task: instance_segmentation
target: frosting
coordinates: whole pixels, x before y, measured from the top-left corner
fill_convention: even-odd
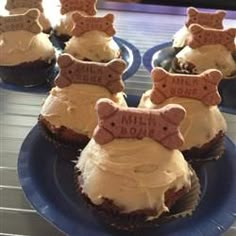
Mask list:
[[[82,36],[78,37],[72,37],[67,44],[65,50],[66,53],[68,53],[81,60],[88,59],[92,61],[99,62],[104,62],[109,61],[120,56],[120,51],[119,47],[113,39],[113,38],[107,35],[106,33],[98,31],[89,31],[91,32],[84,33]]]
[[[200,48],[193,49],[188,46],[184,47],[176,56],[180,65],[185,62],[189,62],[195,65],[194,71],[192,72],[197,73],[201,73],[208,69],[217,69],[221,71],[225,77],[235,74],[236,70],[236,63],[232,56],[231,52],[230,52],[223,46],[219,44],[214,44],[216,45],[207,45],[199,47]]]
[[[80,11],[72,11],[67,13],[62,16],[61,17],[60,22],[59,24],[55,26],[56,34],[59,35],[65,35],[72,36],[72,32],[71,32],[73,28],[74,24],[72,17],[72,16],[75,12],[79,12],[81,14],[85,16],[87,16],[88,15],[84,12]]]
[[[186,40],[190,35],[190,33],[189,29],[185,26],[184,26],[176,32],[173,37],[173,41],[172,46],[177,48],[181,48],[185,46]]]
[[[42,33],[35,35],[33,33],[25,31],[14,31],[12,32],[6,32],[0,35],[0,50],[1,54],[0,61],[0,65],[15,65],[26,62],[30,62],[38,60],[47,60],[50,62],[55,56],[55,52],[53,47],[46,34]]]
[[[77,133],[81,133],[90,137],[91,137],[94,129],[97,123],[97,119],[95,111],[95,105],[97,100],[104,97],[112,99],[115,102],[122,106],[127,106],[125,101],[123,97],[123,93],[112,94],[106,89],[102,87],[96,85],[78,84],[71,84],[71,85],[62,89],[58,87],[53,88],[44,103],[41,111],[41,115],[49,122],[56,127],[64,126],[71,129]]]
[[[81,172],[83,180],[82,186],[82,190],[90,199],[94,204],[98,205],[102,203],[104,197],[112,200],[114,204],[122,209],[122,212],[127,213],[142,209],[156,209],[158,213],[154,218],[159,216],[162,212],[169,211],[165,204],[165,192],[170,189],[179,190],[185,187],[189,189],[191,184],[190,180],[191,172],[180,151],[176,150],[170,150],[149,138],[145,138],[141,140],[133,139],[116,139],[109,143],[104,145],[99,145],[92,138],[81,154],[78,162],[77,167]]]
[[[49,20],[45,15],[44,13],[40,12],[39,21],[40,25],[42,26],[44,31],[46,31],[50,29],[51,28],[51,24]],[[26,8],[14,8],[16,9],[11,9],[9,12],[10,15],[17,14],[22,14],[26,12],[27,11],[29,10]]]
[[[181,98],[173,97],[168,99],[164,102],[159,105],[152,103],[150,99],[151,89],[150,91],[145,92],[142,97],[140,101],[139,107],[144,108],[154,109],[162,107],[168,104],[178,104],[182,106],[186,109],[186,116],[180,126],[180,130],[184,138],[185,142],[180,148],[180,150],[187,150],[193,147],[197,147],[199,148],[206,143],[210,141],[221,131],[226,132],[227,126],[224,118],[220,112],[217,106],[206,106],[201,102],[197,100],[185,98]]]

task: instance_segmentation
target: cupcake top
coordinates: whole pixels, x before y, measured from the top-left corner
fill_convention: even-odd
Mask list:
[[[183,143],[183,139],[178,127],[185,115],[185,111],[181,106],[175,105],[169,105],[159,110],[153,110],[134,108],[121,108],[108,99],[101,99],[96,103],[96,108],[98,119],[98,125],[94,132],[93,138],[82,152],[76,167],[80,170],[83,181],[81,184],[82,192],[87,195],[92,202],[97,205],[102,204],[105,199],[109,200],[120,209],[122,213],[128,213],[140,210],[152,210],[154,213],[152,217],[156,218],[164,212],[169,211],[165,203],[165,193],[170,189],[177,191],[183,188],[189,189],[191,184],[190,177],[192,173],[182,155],[176,148]]]
[[[187,9],[187,16],[185,24],[174,36],[173,47],[180,48],[180,47],[184,47],[186,43],[186,41],[190,34],[189,28],[191,24],[198,24],[207,28],[222,29],[223,29],[223,21],[226,14],[226,12],[221,10],[218,10],[212,13],[210,12],[204,12],[198,11],[196,8],[190,7],[188,8]]]
[[[58,63],[61,70],[55,80],[55,86],[51,91],[49,96],[45,101],[40,114],[49,122],[56,127],[61,127],[63,126],[69,128],[78,133],[82,133],[90,137],[97,123],[96,116],[94,109],[95,104],[98,99],[104,97],[109,98],[122,106],[127,106],[123,96],[124,83],[121,78],[123,72],[126,66],[125,62],[122,60],[114,60],[106,64],[102,63],[86,62],[80,61],[67,54],[63,54],[58,59]]]
[[[65,52],[71,54],[78,59],[85,60],[101,62],[107,62],[111,60],[120,56],[120,51],[119,46],[114,42],[113,37],[116,32],[113,25],[114,19],[114,14],[108,14],[103,17],[83,16],[78,13],[73,14],[74,26],[72,33],[73,36],[66,45]]]
[[[185,143],[180,148],[180,150],[187,150],[193,147],[200,147],[211,140],[220,132],[226,132],[226,123],[217,106],[221,102],[221,98],[218,92],[218,85],[222,77],[222,72],[215,70],[208,70],[198,75],[174,74],[169,73],[161,68],[155,68],[152,72],[153,86],[152,90],[147,91],[142,97],[139,106],[140,107],[155,109],[162,107],[168,104],[178,104],[183,106],[187,112],[186,117],[181,124],[180,129],[185,139]]]
[[[208,69],[218,69],[223,73],[224,77],[228,77],[232,76],[236,74],[236,62],[233,57],[233,53],[235,53],[236,49],[234,40],[236,35],[236,28],[231,28],[226,30],[214,29],[208,29],[196,24],[194,24],[189,27],[191,34],[187,41],[187,46],[183,49],[176,55],[177,61],[177,67],[180,67],[180,70],[185,68],[189,73],[193,73],[195,74],[200,73]]]
[[[96,7],[97,1],[95,0],[60,0],[61,4],[61,9],[60,11],[62,15],[60,22],[56,27],[56,33],[59,35],[65,35],[72,36],[71,32],[73,28],[74,23],[72,17],[73,14],[77,12],[83,15],[88,16],[93,16],[95,15],[97,11]]]
[[[1,16],[0,19],[1,26],[0,27],[0,49],[1,53],[0,62],[1,65],[15,65],[26,62],[30,62],[38,60],[46,60],[51,61],[55,56],[55,52],[53,47],[46,34],[42,33],[42,28],[38,22],[39,10],[35,9],[32,9],[23,14],[5,16]]]
[[[16,1],[12,0],[7,0],[5,7],[6,10],[8,10],[10,15],[20,14],[24,14],[26,12],[30,9],[35,8],[39,10],[40,11],[39,18],[39,22],[42,27],[44,32],[46,32],[50,30],[51,26],[51,24],[49,20],[44,14],[44,10],[42,4],[42,0],[36,0],[32,1],[26,0],[20,0]]]

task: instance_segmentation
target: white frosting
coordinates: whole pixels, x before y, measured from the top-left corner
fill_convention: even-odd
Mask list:
[[[226,49],[223,45],[217,44],[215,45],[208,45],[202,46],[196,49],[193,49],[188,46],[184,47],[176,56],[180,64],[185,62],[189,62],[194,64],[196,67],[196,71],[193,72],[197,73],[201,73],[208,69],[217,69],[221,71],[225,77],[229,76],[236,72],[236,63],[232,56],[231,52]]]
[[[91,137],[94,129],[97,123],[97,119],[95,111],[95,105],[97,100],[101,98],[110,98],[115,102],[122,106],[127,106],[124,98],[123,97],[123,93],[119,93],[115,95],[113,95],[106,89],[100,86],[95,85],[79,84],[73,84],[69,86],[62,89],[57,87],[53,88],[44,103],[41,110],[41,115],[49,122],[53,125],[58,128],[62,126],[69,128],[75,132],[83,134]]]
[[[46,31],[50,29],[51,28],[51,24],[49,20],[45,15],[45,14],[41,12],[39,18],[39,22],[43,29],[43,31]],[[23,14],[30,9],[24,8],[16,8],[9,11],[9,13],[10,15],[15,14]]]
[[[173,42],[172,46],[177,48],[181,48],[185,46],[186,39],[189,37],[190,33],[190,32],[186,26],[184,26],[179,30],[177,31],[173,37]]]
[[[26,31],[10,31],[12,32],[7,32],[0,34],[0,50],[1,54],[0,59],[0,65],[17,65],[26,62],[30,62],[38,60],[42,60],[50,62],[55,56],[55,51],[52,44],[48,38],[48,35],[44,34],[45,33],[40,33],[36,35],[30,32]]]
[[[68,41],[66,45],[65,52],[70,54],[77,58],[82,60],[86,58],[92,61],[99,62],[105,61],[109,61],[120,56],[120,51],[119,47],[113,39],[113,38],[109,36],[105,33],[100,31],[91,31],[85,33],[79,37],[73,37]]]
[[[145,138],[141,140],[133,139],[116,139],[109,143],[104,145],[99,145],[92,138],[81,154],[76,167],[81,171],[83,180],[82,187],[83,191],[90,199],[94,204],[98,205],[103,202],[103,198],[107,198],[113,201],[115,205],[121,208],[124,212],[128,213],[136,210],[145,209],[156,209],[158,213],[154,218],[159,216],[162,212],[169,211],[165,204],[165,192],[170,189],[179,190],[185,187],[190,188],[191,183],[190,177],[192,173],[189,169],[188,165],[180,151],[176,150],[169,150],[160,144],[149,138]]]
[[[180,150],[187,150],[193,147],[197,147],[200,148],[203,144],[207,143],[213,139],[220,131],[226,132],[227,127],[226,122],[223,116],[220,112],[217,106],[207,106],[198,100],[185,98],[179,98],[175,97],[167,99],[166,101],[161,104],[157,105],[152,103],[150,99],[150,90],[145,92],[142,97],[140,101],[139,107],[152,109],[156,109],[164,106],[168,104],[178,104],[183,106],[186,110],[186,115],[185,119],[181,123],[180,129],[185,141],[183,145],[181,146]]]
[[[75,12],[79,12],[81,14],[85,16],[87,16],[87,14],[85,12],[81,11],[71,11],[73,12],[69,12],[61,16],[60,22],[55,27],[56,34],[60,36],[61,35],[65,35],[72,36],[72,34],[71,32],[73,28],[74,24],[72,17],[72,16]]]

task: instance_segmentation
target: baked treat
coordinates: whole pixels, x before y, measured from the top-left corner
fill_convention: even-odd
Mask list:
[[[39,10],[35,9],[32,9],[23,14],[4,16],[0,16],[0,50],[1,54],[0,61],[0,76],[3,81],[17,85],[30,86],[38,85],[46,82],[55,76],[55,51],[49,39],[47,34],[41,33],[42,29],[38,22]]]
[[[59,22],[55,27],[54,32],[57,37],[62,41],[65,42],[69,40],[69,39],[72,35],[71,31],[72,31],[74,24],[72,17],[72,15],[76,12],[80,13],[82,15],[89,16],[93,16],[97,13],[96,7],[97,1],[95,0],[60,0],[61,6],[61,8],[60,12],[62,16]]]
[[[23,14],[29,10],[30,9],[35,8],[39,10],[40,11],[39,20],[39,24],[42,26],[44,34],[45,33],[50,33],[52,29],[51,23],[50,21],[45,15],[42,3],[42,0],[30,0],[32,1],[26,0],[20,0],[14,1],[16,0],[7,0],[5,7],[9,12],[10,15]]]
[[[57,140],[62,143],[83,145],[87,143],[92,135],[93,131],[97,124],[96,113],[95,115],[94,107],[98,99],[103,97],[112,99],[116,103],[122,106],[127,106],[123,96],[124,84],[121,77],[126,65],[123,60],[114,60],[106,64],[102,63],[86,62],[80,61],[67,54],[63,54],[58,59],[58,63],[61,70],[55,80],[55,87],[50,91],[50,95],[46,99],[41,110],[39,121],[51,135],[53,140]]]
[[[234,42],[236,34],[236,28],[231,28],[226,30],[208,29],[196,24],[192,24],[189,29],[191,33],[186,45],[175,57],[173,61],[172,69],[176,72],[192,74],[198,74],[203,72],[208,69],[215,69],[220,70],[223,74],[224,78],[230,78],[236,75],[236,62],[233,56],[236,50],[235,44]]]
[[[142,96],[139,106],[140,108],[157,109],[169,104],[178,104],[182,106],[186,109],[186,116],[180,126],[181,133],[183,134],[185,141],[180,149],[188,160],[195,161],[200,160],[217,159],[223,154],[223,140],[227,127],[223,116],[216,105],[220,103],[221,98],[218,92],[218,84],[222,78],[222,72],[215,70],[208,70],[198,75],[175,74],[167,73],[164,69],[156,67],[152,72],[153,88],[145,92]]]
[[[185,111],[180,105],[169,105],[158,110],[154,110],[133,108],[124,108],[120,107],[109,99],[100,99],[96,105],[96,109],[98,120],[98,125],[94,132],[93,137],[81,153],[76,168],[78,172],[76,182],[82,195],[89,205],[105,222],[114,227],[127,230],[153,225],[161,216],[171,214],[171,207],[191,189],[191,177],[193,174],[183,156],[176,148],[183,144],[183,138],[179,131],[179,124],[184,117]]]
[[[186,15],[187,13],[187,18],[184,26],[178,31],[176,33],[173,37],[173,42],[172,46],[177,49],[179,49],[183,48],[186,44],[186,40],[187,40],[190,34],[189,27],[193,24],[198,24],[207,28],[219,29],[223,29],[223,21],[226,14],[226,12],[221,10],[218,10],[213,13],[207,12],[202,12],[192,7],[188,7],[187,10]]]
[[[72,55],[78,59],[86,61],[105,62],[111,61],[112,59],[119,58],[121,54],[119,47],[112,37],[116,32],[113,26],[114,16],[113,14],[108,14],[103,17],[83,16],[79,13],[75,13],[72,17],[75,24],[72,33],[73,37],[66,43],[65,52]]]

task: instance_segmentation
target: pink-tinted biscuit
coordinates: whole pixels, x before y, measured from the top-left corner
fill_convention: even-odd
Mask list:
[[[86,62],[78,60],[68,54],[63,54],[58,58],[58,62],[60,69],[59,73],[55,80],[56,85],[61,88],[66,87],[74,83],[86,84],[90,84],[102,86],[106,88],[113,94],[120,92],[124,90],[124,84],[122,80],[122,75],[126,67],[126,63],[120,59],[115,59],[108,63]]]
[[[40,13],[38,9],[30,9],[32,10],[28,10],[25,14],[14,15],[6,16],[0,16],[0,33],[15,31],[22,30],[31,32],[35,34],[37,34],[41,32],[42,31],[42,27],[40,25],[38,21],[39,15]]]
[[[95,30],[101,31],[105,32],[108,36],[113,36],[116,32],[113,26],[114,19],[114,15],[112,14],[108,14],[103,17],[83,16],[82,15],[78,13],[74,13],[73,15],[74,27],[72,31],[72,35],[78,37],[87,32]]]
[[[209,13],[201,12],[196,9],[192,7],[191,7],[187,9],[187,15],[186,26],[188,27],[192,24],[197,24],[211,28],[219,29],[223,29],[223,21],[226,14],[226,12],[224,11],[219,10],[214,13]]]
[[[210,69],[198,75],[176,74],[172,74],[168,72],[161,68],[157,67],[152,70],[153,87],[152,89],[150,98],[153,103],[158,104],[162,103],[167,99],[173,97],[183,97],[195,99],[202,101],[205,105],[216,105],[221,102],[221,98],[218,92],[218,85],[223,76],[221,72],[217,70]]]
[[[6,9],[9,10],[15,9],[18,8],[25,8],[29,9],[36,8],[42,12],[43,12],[42,1],[43,0],[7,0],[7,2],[5,6]]]
[[[69,12],[76,11],[82,11],[86,13],[91,16],[95,15],[97,11],[96,8],[96,0],[60,0],[61,4],[61,14],[63,15]]]
[[[174,149],[180,147],[183,143],[183,138],[179,130],[179,126],[185,115],[185,111],[183,107],[175,104],[168,105],[160,109],[155,109],[127,108],[120,107],[112,101],[106,98],[98,100],[96,105],[96,109],[98,118],[98,124],[94,132],[93,137],[97,143],[102,145],[110,142],[115,139],[119,138],[124,138],[141,139],[145,137],[148,137],[160,143],[164,146],[169,149]]]
[[[226,30],[212,29],[208,29],[196,24],[194,24],[190,26],[190,28],[191,36],[188,38],[187,43],[191,48],[195,49],[205,45],[209,45],[220,44],[224,46],[230,51],[235,51],[236,47],[234,42],[236,35],[236,28],[231,28]]]

